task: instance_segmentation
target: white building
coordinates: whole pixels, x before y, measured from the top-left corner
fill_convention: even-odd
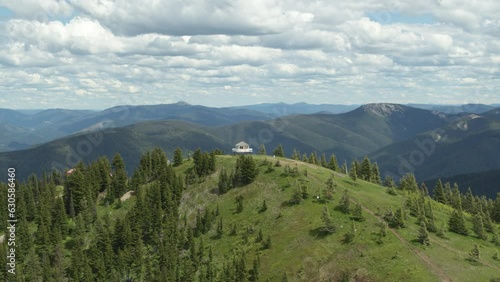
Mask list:
[[[249,154],[253,152],[253,149],[249,147],[250,146],[246,143],[242,141],[238,143],[237,143],[233,149],[232,148],[233,153],[242,154]]]

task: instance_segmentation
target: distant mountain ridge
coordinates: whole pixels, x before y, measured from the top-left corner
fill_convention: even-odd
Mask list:
[[[174,104],[135,106],[118,106],[97,112],[80,110],[52,109],[40,111],[31,115],[5,109],[0,109],[0,126],[7,129],[0,136],[0,151],[7,151],[23,149],[59,138],[81,132],[91,131],[114,127],[121,127],[146,121],[171,119],[187,121],[207,126],[225,125],[245,120],[259,120],[272,119],[272,115],[245,109],[221,108],[213,108],[202,106],[190,105],[184,102]]]
[[[389,145],[374,152],[369,155],[372,160],[377,161],[381,170],[394,175],[401,175],[405,172],[413,172],[422,181],[459,175],[468,174],[500,169],[500,110],[495,109],[480,115],[470,114],[462,116],[451,123],[437,130],[426,132],[407,140]]]
[[[40,173],[44,170],[50,170],[53,161],[69,168],[74,162],[67,161],[78,155],[82,160],[87,161],[100,155],[112,156],[117,152],[123,153],[125,161],[135,165],[142,152],[157,146],[170,153],[178,146],[192,151],[199,147],[205,150],[219,148],[229,152],[233,145],[242,140],[246,140],[250,145],[257,149],[260,144],[265,144],[269,152],[278,144],[282,144],[287,155],[290,156],[294,147],[303,153],[324,152],[328,156],[332,153],[336,154],[340,162],[349,161],[355,157],[362,156],[390,144],[410,138],[420,133],[445,125],[451,117],[425,110],[392,104],[375,104],[362,107],[350,112],[336,115],[330,114],[295,115],[268,120],[254,121],[243,121],[227,125],[209,127],[184,121],[149,121],[118,128],[104,128],[97,133],[102,135],[102,142],[91,147],[91,152],[86,153],[81,144],[89,143],[89,133],[75,135],[61,139],[28,150],[0,153],[2,164],[18,165],[29,171]],[[382,110],[387,114],[387,109],[398,109],[383,117],[378,114]],[[135,115],[135,109],[130,109],[131,115]]]

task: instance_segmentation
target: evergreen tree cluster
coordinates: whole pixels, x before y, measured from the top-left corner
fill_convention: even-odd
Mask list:
[[[366,155],[360,164],[356,158],[351,164],[348,174],[352,180],[356,181],[359,178],[366,181],[374,183],[380,185],[382,184],[382,179],[381,181],[380,172],[377,163],[372,163]]]
[[[220,195],[227,192],[231,189],[247,185],[253,182],[256,178],[259,172],[255,162],[252,156],[248,155],[239,155],[237,159],[233,172],[229,175],[227,171],[223,167],[219,174],[218,187]]]
[[[214,264],[212,249],[206,247],[201,236],[212,230],[223,237],[223,222],[218,210],[200,209],[192,226],[185,217],[183,225],[179,219],[179,207],[185,180],[175,172],[173,165],[169,164],[163,151],[158,148],[144,154],[138,167],[130,179],[126,176],[124,162],[118,154],[110,162],[104,157],[89,165],[79,164],[64,176],[56,172],[38,179],[34,174],[24,183],[17,183],[17,220],[16,269],[18,281],[221,281],[229,274],[227,281],[258,281],[260,263],[257,258],[253,266],[247,269],[242,261],[242,257],[238,257],[238,265],[228,264],[224,267]],[[128,208],[122,216],[109,216],[108,212],[97,217],[97,207],[104,209],[115,209],[122,205],[119,197],[129,190],[134,191],[134,201],[127,202]],[[6,251],[2,244],[0,251],[1,262],[5,263]],[[6,268],[0,268],[0,278],[7,280]],[[6,222],[7,213],[1,211],[0,216]],[[3,182],[0,188],[7,188]]]
[[[198,177],[203,177],[207,176],[212,173],[215,172],[215,157],[218,153],[214,151],[210,152],[203,152],[199,147],[198,149],[194,151],[192,158],[193,158],[194,166],[194,171]]]

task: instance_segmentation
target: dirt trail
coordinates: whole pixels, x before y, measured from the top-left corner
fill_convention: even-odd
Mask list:
[[[468,253],[461,251],[450,246],[444,243],[439,240],[432,238],[430,238],[430,241],[450,251],[464,256],[468,256]],[[480,258],[479,261],[482,264],[496,270],[500,272],[500,268],[483,259]]]
[[[428,256],[419,250],[413,247],[411,243],[407,240],[404,238],[392,228],[388,228],[392,234],[393,234],[405,245],[421,259],[433,272],[435,274],[440,278],[440,281],[445,282],[449,282],[453,281],[450,277],[445,274],[441,269],[436,266]],[[364,206],[363,205],[363,210],[380,220],[382,220],[382,218],[378,216],[372,211]]]

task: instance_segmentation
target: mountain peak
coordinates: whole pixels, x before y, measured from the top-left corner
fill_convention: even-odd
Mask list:
[[[190,104],[184,101],[178,101],[180,102],[175,103],[176,105],[181,106],[189,106]]]
[[[400,113],[404,111],[404,107],[403,106],[398,104],[380,103],[371,103],[373,104],[368,104],[361,106],[364,111],[372,113],[378,116],[384,117],[385,116],[389,116],[396,112]]]

